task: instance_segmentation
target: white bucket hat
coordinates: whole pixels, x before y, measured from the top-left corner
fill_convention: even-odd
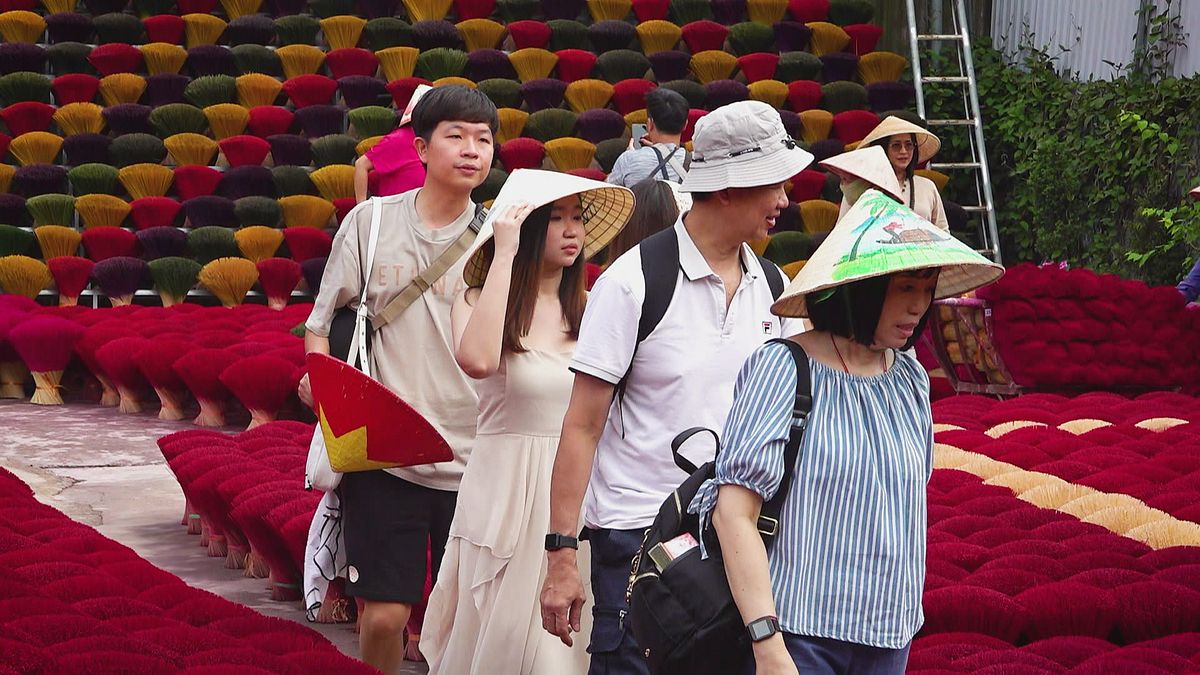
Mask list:
[[[468,286],[475,287],[484,284],[490,264],[483,247],[493,236],[493,221],[510,206],[524,202],[537,208],[571,195],[579,194],[583,213],[585,237],[582,255],[586,261],[605,248],[627,223],[634,209],[634,194],[627,188],[564,173],[534,169],[519,169],[510,174],[493,203],[468,256],[463,275]]]
[[[427,92],[431,91],[433,87],[429,85],[421,84],[416,87],[410,99],[403,112],[400,120],[398,126],[404,126],[410,123],[413,111],[416,105],[419,101]]]
[[[892,196],[898,201],[904,201],[899,182],[883,148],[878,146],[865,146],[855,150],[836,155],[819,163],[819,165],[844,180],[862,180],[870,187],[880,190]]]
[[[808,317],[807,295],[861,280],[909,270],[941,268],[934,299],[957,296],[997,280],[1005,272],[1002,266],[987,259],[945,231],[940,229],[905,206],[877,190],[868,190],[835,226],[771,309],[774,314],[786,317]]]
[[[789,136],[776,109],[762,102],[750,100],[725,105],[700,118],[695,127],[691,165],[679,189],[684,192],[715,192],[729,188],[751,188],[783,183],[809,166],[815,158]]]

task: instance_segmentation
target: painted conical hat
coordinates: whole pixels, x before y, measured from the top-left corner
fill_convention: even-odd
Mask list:
[[[464,278],[469,287],[477,287],[484,283],[490,263],[482,247],[493,238],[493,221],[511,205],[526,202],[537,208],[571,195],[578,194],[582,205],[585,230],[583,256],[586,261],[606,247],[628,222],[634,207],[634,195],[628,188],[597,181],[566,173],[533,169],[519,169],[511,173],[494,201],[475,241],[464,269]]]
[[[818,164],[843,179],[861,179],[873,187],[893,196],[898,201],[903,201],[900,184],[883,148],[878,146],[866,146],[828,158]]]
[[[332,468],[338,471],[357,471],[419,465],[453,460],[453,453],[447,442],[426,419],[385,386],[346,363],[325,354],[308,353],[307,363],[314,402],[314,406],[325,441]]]
[[[956,296],[997,280],[1004,272],[1003,267],[987,259],[960,241],[878,190],[867,190],[838,223],[771,309],[776,315],[791,317],[807,317],[806,295],[860,280],[905,271],[932,268],[941,268],[935,295],[937,299]]]
[[[900,134],[916,134],[919,163],[925,163],[938,153],[941,143],[939,138],[930,131],[896,116],[888,116],[860,142],[859,147],[867,146],[881,139]]]

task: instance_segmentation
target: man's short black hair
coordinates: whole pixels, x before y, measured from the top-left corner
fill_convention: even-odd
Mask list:
[[[423,96],[413,108],[411,123],[414,134],[428,142],[433,132],[441,122],[455,121],[473,123],[487,123],[494,135],[498,127],[498,113],[494,104],[483,92],[461,85],[447,85],[433,88]]]
[[[889,283],[894,274],[889,274],[848,283],[834,288],[826,298],[826,292],[807,293],[806,302],[810,320],[815,330],[828,332],[868,346],[873,345]],[[911,348],[923,332],[933,309],[932,303],[920,320],[913,334],[901,349],[906,350]],[[926,271],[922,270],[915,273],[921,275]]]
[[[686,126],[689,107],[687,100],[679,93],[664,87],[658,87],[647,93],[645,97],[647,116],[652,119],[656,128],[661,132],[672,135],[681,134]]]

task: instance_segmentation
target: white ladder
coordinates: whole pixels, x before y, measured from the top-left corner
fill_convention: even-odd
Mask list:
[[[961,204],[968,213],[979,217],[980,253],[997,262],[1002,262],[990,174],[989,170],[970,40],[965,0],[955,0],[951,20],[953,31],[946,34],[919,30],[915,0],[906,0],[912,56],[911,60],[916,97],[917,113],[927,121],[929,128],[944,127],[949,131],[968,130],[969,156],[959,161],[930,162],[929,169],[941,171],[969,171],[973,173],[976,199],[974,204]],[[948,84],[962,86],[962,115],[932,120],[927,117],[924,89],[925,84]],[[921,61],[923,43],[946,45],[958,56],[948,60],[957,61],[958,71],[953,74],[924,74]],[[946,136],[939,132],[945,148]]]

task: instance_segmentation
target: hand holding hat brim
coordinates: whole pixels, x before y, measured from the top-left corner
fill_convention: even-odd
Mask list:
[[[493,238],[494,220],[514,204],[527,203],[535,209],[572,195],[579,195],[582,207],[585,227],[585,240],[582,255],[586,261],[605,248],[628,221],[634,209],[634,195],[628,188],[601,182],[565,173],[532,169],[520,169],[511,173],[493,203],[470,252],[463,273],[467,285],[471,287],[481,286],[486,278],[488,265],[483,246]]]

